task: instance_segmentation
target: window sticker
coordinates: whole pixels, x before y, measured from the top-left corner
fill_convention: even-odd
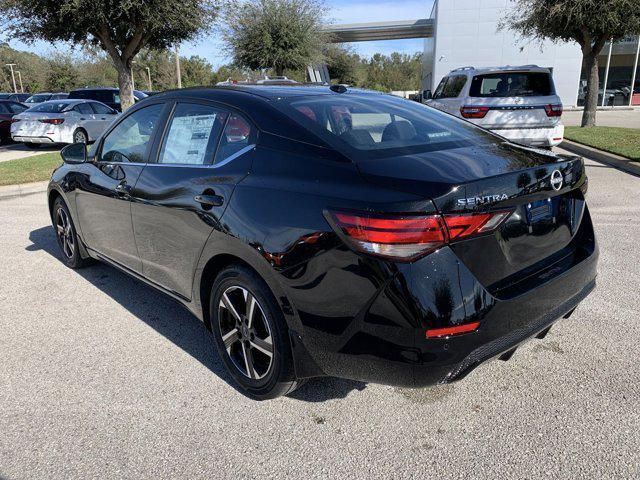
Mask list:
[[[194,164],[204,164],[208,145],[216,117],[216,114],[194,116],[174,117],[165,143],[165,148],[161,163]]]

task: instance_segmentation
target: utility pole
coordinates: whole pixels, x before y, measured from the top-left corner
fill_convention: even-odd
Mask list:
[[[148,74],[148,83],[149,91],[151,91],[153,90],[152,85],[151,75],[150,73],[150,69],[147,65],[146,69]]]
[[[17,66],[17,64],[13,64],[6,64],[4,65],[10,67],[11,71],[14,93],[18,93],[17,90],[15,76],[13,68],[15,66]]]
[[[177,83],[177,87],[178,89],[182,88],[181,76],[180,61],[178,47],[176,44],[175,51],[176,71]]]
[[[23,84],[22,80],[21,73],[20,71],[16,71],[16,72],[18,75],[20,87],[21,93],[24,93]]]

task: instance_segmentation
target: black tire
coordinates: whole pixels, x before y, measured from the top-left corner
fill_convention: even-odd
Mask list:
[[[263,279],[252,270],[242,265],[232,265],[219,273],[213,284],[210,299],[210,310],[211,328],[219,356],[241,392],[252,399],[265,400],[288,394],[297,388],[301,383],[296,380],[290,343],[288,337],[288,329],[282,313],[271,291]],[[252,296],[256,301],[250,327],[248,316]],[[225,305],[230,301],[237,316]],[[246,351],[249,352],[250,363],[246,363]],[[272,356],[267,355],[270,345]],[[226,347],[223,334],[229,343]],[[267,334],[270,334],[271,344],[269,344]],[[234,325],[237,333],[233,333]],[[222,294],[227,294],[224,300]]]
[[[87,133],[84,129],[80,128],[79,128],[74,131],[73,136],[73,143],[81,143],[88,144],[88,137]]]
[[[92,263],[90,258],[83,258],[80,249],[80,244],[71,215],[65,203],[60,196],[54,202],[52,212],[54,230],[58,244],[62,254],[62,259],[65,264],[72,269],[76,269],[84,267]]]

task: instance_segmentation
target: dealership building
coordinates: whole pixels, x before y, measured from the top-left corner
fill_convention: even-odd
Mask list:
[[[417,20],[382,22],[333,26],[329,28],[336,42],[347,42],[417,38],[424,38],[423,75],[423,90],[434,90],[442,78],[451,70],[467,66],[480,67],[533,64],[551,69],[557,92],[565,106],[583,106],[586,81],[586,74],[583,68],[581,49],[577,43],[553,42],[522,38],[509,29],[500,29],[500,23],[514,6],[512,0],[435,0],[429,17]],[[601,105],[616,106],[640,105],[640,69],[638,63],[640,48],[640,36],[605,45],[599,57],[600,79],[600,90],[599,101]]]

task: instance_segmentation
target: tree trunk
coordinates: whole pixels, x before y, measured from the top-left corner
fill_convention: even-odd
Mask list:
[[[587,77],[587,81],[585,101],[581,125],[583,127],[596,125],[596,114],[598,99],[599,84],[598,61],[598,52],[595,53],[591,52],[589,54],[583,55],[583,58],[586,69]]]
[[[123,112],[134,104],[132,73],[131,66],[124,62],[116,62],[116,68],[118,72],[118,81],[120,92],[121,107]]]

